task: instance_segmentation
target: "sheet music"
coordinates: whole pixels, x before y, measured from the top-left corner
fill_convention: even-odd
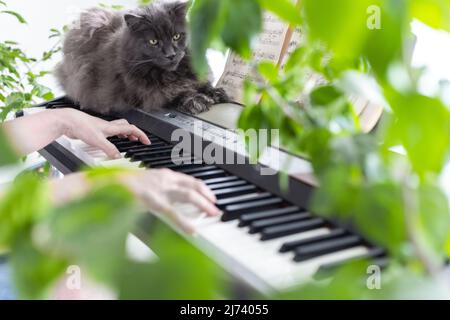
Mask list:
[[[304,41],[304,37],[301,29],[290,30],[288,25],[270,13],[263,14],[263,31],[257,39],[254,47],[252,60],[248,61],[244,61],[236,54],[230,53],[226,63],[224,72],[216,87],[224,88],[231,98],[237,102],[242,103],[243,90],[243,83],[246,78],[256,83],[261,79],[254,73],[253,66],[254,64],[263,60],[268,60],[278,64],[282,71],[290,56]],[[353,103],[355,111],[360,116],[360,122],[364,132],[368,132],[376,125],[382,113],[383,107],[376,106],[363,96],[352,95],[349,99]],[[320,75],[312,72],[307,75],[308,78],[305,85],[305,90],[298,95],[297,102],[302,103],[312,90],[317,86],[326,84],[328,82]]]
[[[384,109],[381,105],[369,102],[367,99],[368,103],[366,107],[364,109],[359,116],[360,122],[361,127],[363,132],[367,133],[371,131],[375,127],[382,115]]]
[[[256,40],[253,52],[253,58],[249,61],[243,61],[237,54],[230,53],[226,63],[224,72],[217,85],[225,90],[234,101],[238,102],[242,102],[242,88],[244,80],[248,78],[253,81],[258,81],[258,77],[252,70],[252,65],[263,60],[268,60],[278,64],[280,58],[282,49],[288,30],[287,24],[275,16],[269,13],[264,13],[263,18],[263,30]]]

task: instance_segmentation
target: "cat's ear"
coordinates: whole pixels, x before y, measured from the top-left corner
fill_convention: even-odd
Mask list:
[[[124,18],[127,25],[130,30],[137,32],[141,31],[143,28],[145,24],[145,18],[139,15],[135,14],[128,13],[130,14],[125,14]]]
[[[179,1],[175,2],[167,3],[168,9],[174,16],[181,19],[185,19],[186,15],[191,3],[190,1]]]

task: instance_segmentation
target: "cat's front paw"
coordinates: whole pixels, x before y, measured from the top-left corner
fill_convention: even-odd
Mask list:
[[[210,110],[211,106],[215,103],[214,99],[207,96],[203,94],[197,94],[190,97],[185,98],[181,103],[178,108],[179,111],[195,115]]]
[[[225,90],[221,88],[213,88],[210,92],[211,96],[215,103],[226,103],[231,101]]]

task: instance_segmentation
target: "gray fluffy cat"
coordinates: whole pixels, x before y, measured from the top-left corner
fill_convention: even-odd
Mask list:
[[[186,21],[186,4],[182,2],[162,2],[158,1],[147,7],[126,13],[109,11],[97,8],[91,9],[82,14],[77,25],[68,32],[63,48],[64,58],[57,68],[56,75],[61,85],[69,97],[80,105],[81,109],[103,114],[120,114],[132,108],[140,108],[147,111],[165,107],[176,108],[181,111],[196,114],[207,110],[214,104],[228,101],[226,93],[221,89],[213,88],[209,82],[200,82],[192,70],[187,46]]]

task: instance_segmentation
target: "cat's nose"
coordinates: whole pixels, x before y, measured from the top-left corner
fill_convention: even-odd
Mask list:
[[[176,57],[176,53],[169,53],[171,54],[167,54],[166,57],[167,59],[172,60]]]

